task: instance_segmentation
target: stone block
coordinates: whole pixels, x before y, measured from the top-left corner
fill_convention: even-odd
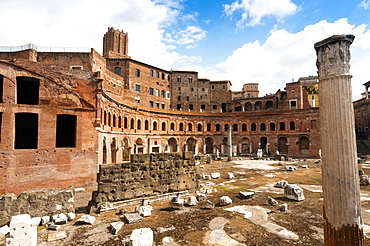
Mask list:
[[[149,228],[141,228],[139,229],[135,229],[132,233],[130,237],[130,240],[131,246],[153,246],[154,240],[154,236],[153,231]]]
[[[213,209],[215,206],[215,204],[208,200],[207,199],[205,206],[206,209]]]
[[[229,172],[228,175],[228,179],[234,179],[235,177],[233,173]]]
[[[273,206],[277,206],[278,204],[278,202],[274,199],[272,197],[268,196],[267,201],[268,204]]]
[[[37,245],[37,227],[41,220],[41,218],[37,218],[31,219],[30,215],[26,214],[21,214],[23,215],[12,216],[12,218],[10,224],[10,238],[6,239],[7,246],[16,246],[20,245],[35,246]]]
[[[184,205],[184,199],[177,196],[175,197],[173,197],[170,201],[169,203],[172,208],[179,209],[183,207]]]
[[[208,199],[207,198],[207,196],[205,194],[201,193],[197,193],[197,200],[200,201]]]
[[[75,219],[76,215],[75,213],[71,212],[70,211],[67,215],[68,220],[71,221]]]
[[[138,210],[138,212],[140,215],[140,216],[144,217],[148,217],[152,215],[152,213],[153,207],[149,205],[145,205],[147,206],[140,206]]]
[[[45,216],[41,217],[41,224],[44,225],[50,222],[50,216]]]
[[[219,202],[220,206],[226,206],[231,204],[232,203],[232,199],[230,197],[226,196],[221,196]]]
[[[91,225],[94,224],[95,220],[96,222],[96,218],[94,216],[88,215],[82,215],[80,219],[78,219],[78,222],[82,223],[91,224]]]
[[[10,233],[10,229],[8,225],[4,225],[6,226],[0,227],[0,234],[6,235],[6,234]]]
[[[275,185],[276,187],[281,188],[285,188],[288,184],[288,182],[284,180],[280,180],[282,181],[278,181]]]
[[[62,225],[57,225],[53,223],[51,223],[50,225],[49,223],[48,229],[53,230],[59,230],[61,226]]]
[[[288,210],[288,206],[285,202],[283,205],[282,203],[279,207],[279,210],[282,211],[287,211]]]
[[[55,232],[49,232],[47,241],[49,242],[58,240],[63,239],[67,237],[67,235],[66,231],[57,231]]]
[[[221,174],[220,176],[220,173],[211,173],[211,175],[210,175],[212,179],[216,179],[220,178]]]
[[[125,223],[123,222],[113,222],[111,223],[110,224],[110,230],[112,234],[117,235],[118,233],[121,229]]]
[[[187,201],[187,203],[189,206],[193,206],[197,205],[197,201],[198,202],[196,197],[194,196],[190,196]]]
[[[53,215],[53,222],[56,224],[66,224],[68,220],[67,214],[66,216],[64,213],[60,213],[60,214]]]
[[[254,192],[246,192],[240,191],[239,194],[240,197],[244,199],[248,199],[252,198],[255,194]]]
[[[305,199],[304,195],[303,190],[302,188],[295,184],[288,184],[284,189],[284,196],[289,199],[297,201],[301,201]]]
[[[142,217],[138,214],[140,213],[125,213],[122,218],[123,222],[127,223],[125,224],[130,224],[140,222],[142,221]]]

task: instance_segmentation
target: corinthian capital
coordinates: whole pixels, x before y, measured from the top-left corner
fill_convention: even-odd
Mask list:
[[[347,35],[335,35],[316,43],[314,47],[316,51],[317,59],[316,63],[318,71],[319,78],[323,78],[328,76],[343,75],[349,75],[350,65],[349,63],[350,59],[350,53],[349,48],[353,41],[356,36],[349,34]]]

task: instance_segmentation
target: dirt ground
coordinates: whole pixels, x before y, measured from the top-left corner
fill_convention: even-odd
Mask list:
[[[47,243],[48,234],[55,232],[43,228],[39,228],[38,246],[73,246],[82,245],[86,246],[101,245],[113,246],[127,245],[132,231],[139,228],[151,228],[154,233],[155,245],[162,245],[163,238],[170,236],[177,245],[202,246],[220,244],[214,244],[204,239],[211,231],[210,222],[216,218],[222,218],[224,222],[223,229],[227,236],[240,244],[229,244],[233,245],[261,245],[265,246],[312,245],[323,245],[322,192],[318,192],[321,184],[321,163],[315,163],[315,160],[297,160],[291,163],[262,161],[251,165],[240,165],[244,162],[235,158],[235,162],[214,161],[210,164],[197,164],[198,174],[221,173],[221,178],[209,180],[200,179],[200,188],[209,187],[218,191],[206,194],[207,199],[216,204],[215,209],[205,209],[205,201],[201,201],[195,206],[186,206],[181,209],[171,209],[168,201],[154,202],[150,204],[154,209],[151,217],[144,217],[142,222],[124,225],[117,235],[113,235],[108,229],[111,222],[121,221],[122,215],[117,211],[107,212],[96,216],[97,220],[93,225],[80,225],[75,223],[82,214],[78,214],[75,220],[62,226],[60,230],[67,232],[67,238]],[[295,241],[283,238],[248,220],[240,213],[227,211],[224,209],[241,205],[258,206],[268,209],[268,221],[276,224],[298,235],[300,239]],[[274,184],[281,180],[285,180],[292,184],[297,184],[304,187],[305,200],[299,202],[290,200],[284,197],[283,189],[274,188]],[[361,192],[364,197],[362,204],[364,224],[370,225],[370,186],[361,186]],[[279,204],[286,203],[289,211],[282,212],[275,206],[267,205],[267,199],[268,195],[277,200]],[[223,206],[218,205],[220,196],[229,196],[233,201],[231,205]],[[243,199],[239,197],[239,191],[255,191],[254,197],[250,199]],[[89,193],[79,194],[80,199],[77,203],[81,205],[89,199]],[[284,166],[294,166],[298,169],[293,172],[283,171]],[[227,179],[229,171],[235,175],[235,179]],[[362,167],[366,174],[370,174],[370,168]],[[135,207],[124,207],[127,212],[132,211]],[[370,245],[370,239],[365,237],[365,245]],[[302,168],[305,164],[309,168]],[[259,169],[265,167],[272,169]]]

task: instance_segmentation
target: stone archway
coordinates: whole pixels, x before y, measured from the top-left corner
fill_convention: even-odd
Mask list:
[[[196,145],[197,141],[193,138],[188,138],[186,143],[187,145],[187,151],[190,151],[194,153],[195,154],[197,154],[196,149]]]
[[[102,149],[103,153],[102,158],[102,163],[105,164],[107,163],[107,153],[106,140],[104,136],[103,143],[103,151]]]
[[[122,141],[122,160],[125,161],[130,161],[130,151],[129,142],[128,138],[124,138]]]
[[[169,151],[171,152],[175,152],[179,151],[177,149],[177,140],[174,138],[170,138],[168,141]]]
[[[111,163],[116,163],[117,161],[117,147],[116,140],[117,139],[113,138],[111,144]]]
[[[143,140],[140,138],[139,137],[136,141],[136,154],[143,154],[144,152],[144,147]]]
[[[213,138],[209,137],[208,136],[205,140],[205,153],[208,154],[213,154],[214,152],[214,142]]]
[[[288,150],[287,139],[284,137],[280,137],[278,140],[278,150],[280,154],[288,154]]]
[[[299,138],[298,144],[299,148],[299,152],[301,155],[305,155],[305,156],[309,155],[309,141],[308,137],[304,136],[303,136]]]
[[[250,154],[251,152],[251,147],[250,140],[246,137],[245,137],[240,140],[240,151],[242,155]]]

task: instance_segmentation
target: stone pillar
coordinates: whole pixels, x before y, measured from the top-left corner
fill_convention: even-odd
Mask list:
[[[232,157],[232,130],[230,126],[228,126],[228,139],[227,137],[228,143],[228,159],[226,160],[231,161]]]
[[[317,43],[314,45],[317,55],[317,64],[319,80],[320,102],[320,122],[322,157],[322,176],[324,203],[324,227],[325,245],[335,246],[356,245],[363,245],[363,232],[361,226],[361,210],[358,173],[354,118],[352,99],[350,67],[349,61],[350,57],[349,47],[353,41],[354,35],[335,35]]]

